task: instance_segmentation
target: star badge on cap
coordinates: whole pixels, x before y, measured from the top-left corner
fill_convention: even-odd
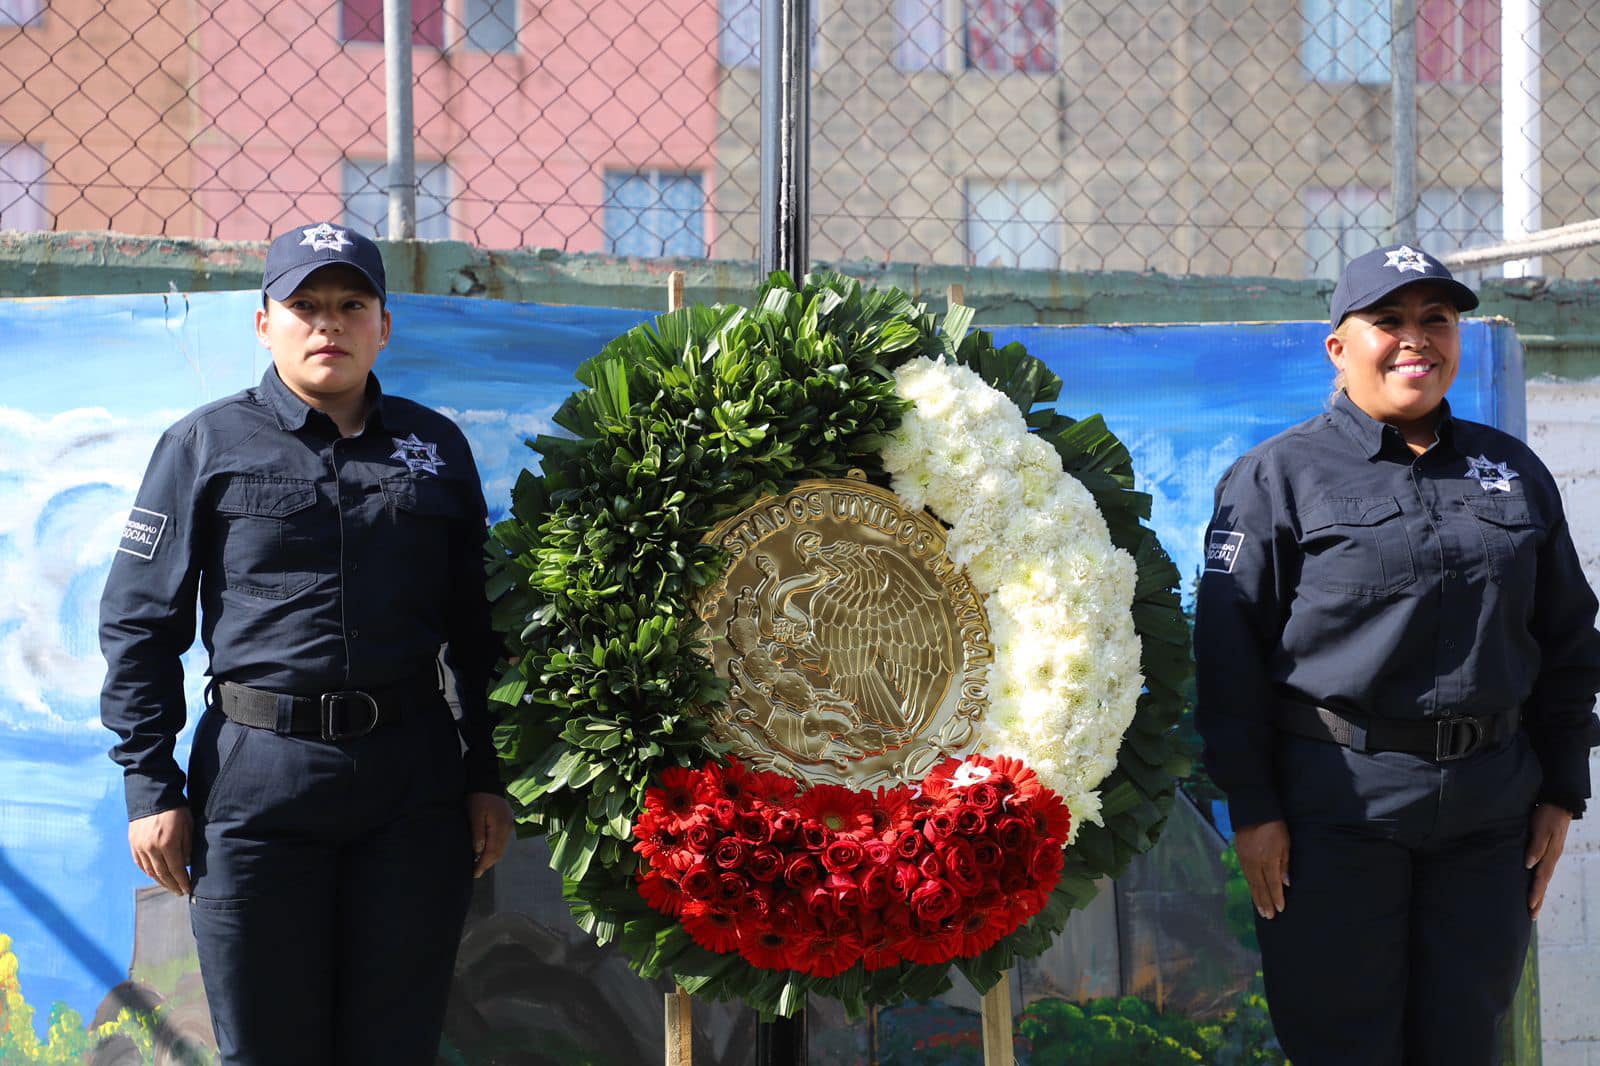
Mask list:
[[[410,472],[424,472],[438,476],[440,467],[448,464],[438,454],[438,447],[435,443],[421,441],[413,431],[407,438],[391,438],[396,447],[390,458],[402,460]]]
[[[1429,273],[1430,268],[1422,253],[1405,245],[1386,253],[1385,266],[1393,268],[1400,272],[1413,271],[1423,274]]]
[[[346,231],[334,227],[325,221],[314,227],[303,229],[300,245],[311,247],[313,251],[323,250],[340,251],[347,245],[353,244],[348,237]]]

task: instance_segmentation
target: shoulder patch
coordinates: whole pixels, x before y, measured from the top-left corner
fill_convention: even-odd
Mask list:
[[[1206,547],[1204,570],[1225,573],[1233,572],[1245,536],[1241,532],[1222,530],[1214,530],[1209,535]]]
[[[158,512],[134,506],[125,524],[117,550],[147,560],[152,559],[169,517]]]

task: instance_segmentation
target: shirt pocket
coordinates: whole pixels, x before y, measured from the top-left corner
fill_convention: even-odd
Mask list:
[[[252,475],[231,475],[222,487],[215,509],[223,518],[222,561],[226,587],[267,599],[285,599],[312,585],[316,575],[305,569],[306,559],[296,557],[293,529],[297,515],[302,523],[319,498],[314,481]]]
[[[1541,531],[1530,510],[1526,499],[1512,496],[1466,496],[1463,500],[1482,538],[1490,579],[1497,584],[1504,584],[1508,579],[1531,586],[1536,576],[1536,557]]]
[[[402,552],[411,563],[409,572],[419,580],[430,583],[426,589],[430,595],[442,592],[447,571],[451,524],[468,518],[471,514],[463,492],[449,479],[402,474],[381,478],[382,489],[394,523],[394,550]]]
[[[1388,596],[1415,583],[1417,573],[1401,506],[1394,496],[1327,498],[1308,511],[1302,521],[1303,576],[1325,591],[1360,596]]]

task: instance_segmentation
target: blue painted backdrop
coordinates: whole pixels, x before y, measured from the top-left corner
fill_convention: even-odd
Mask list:
[[[60,1000],[90,1018],[106,991],[126,976],[133,938],[133,890],[146,883],[127,857],[120,774],[104,753],[111,737],[98,724],[97,601],[117,538],[152,446],[163,428],[192,407],[255,383],[270,360],[250,331],[258,293],[0,300],[0,704],[0,932],[14,938],[24,992],[42,1026],[51,1003]],[[999,328],[998,341],[1019,340],[1065,378],[1061,409],[1074,416],[1099,411],[1132,450],[1143,489],[1155,495],[1154,523],[1190,587],[1215,480],[1240,451],[1322,408],[1330,382],[1319,323],[1147,327]],[[533,459],[521,441],[551,428],[550,417],[573,386],[572,369],[611,338],[649,315],[639,311],[554,307],[403,295],[394,297],[395,338],[378,369],[386,388],[451,413],[471,439],[494,517],[502,515],[515,474]],[[1476,321],[1464,325],[1463,370],[1451,398],[1459,414],[1523,431],[1521,353],[1508,325]],[[192,650],[187,660],[191,706],[198,705],[204,657]]]

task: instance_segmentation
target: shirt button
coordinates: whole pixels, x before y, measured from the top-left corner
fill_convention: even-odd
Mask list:
[[[347,507],[354,506],[356,502],[355,496],[347,494],[341,497],[341,501],[342,505]]]
[[[1441,513],[1435,510],[1431,512],[1431,518],[1436,522],[1442,521],[1442,517]]]
[[[1455,580],[1459,574],[1454,570],[1445,570],[1445,577],[1450,580]]]
[[[1455,645],[1454,639],[1445,639],[1444,644],[1445,648],[1449,649],[1453,649]]]
[[[360,632],[358,628],[352,628],[349,634],[352,639],[359,638]]]

